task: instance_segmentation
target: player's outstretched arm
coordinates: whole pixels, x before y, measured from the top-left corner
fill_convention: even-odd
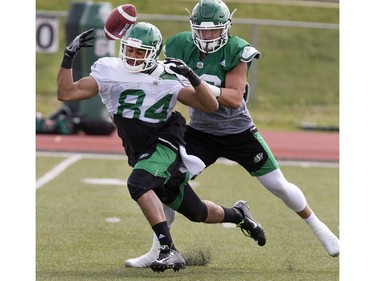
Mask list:
[[[174,72],[187,78],[193,87],[186,87],[181,90],[177,99],[184,104],[198,109],[207,112],[214,112],[218,110],[219,104],[216,98],[220,95],[221,89],[210,85],[205,82],[198,77],[195,72],[182,61],[171,58],[166,58],[166,64],[170,64],[170,69],[174,71]]]
[[[92,47],[93,43],[87,42],[95,38],[95,35],[93,35],[94,29],[90,29],[79,34],[66,48],[65,47],[63,60],[57,76],[57,96],[58,100],[63,101],[86,99],[92,97],[96,95],[98,91],[98,86],[95,80],[91,77],[85,77],[76,82],[73,82],[72,66],[74,58],[81,48],[86,47]]]
[[[215,97],[211,88],[209,84],[202,80],[199,86],[194,87],[184,87],[180,92],[178,96],[178,100],[185,105],[193,107],[205,112],[211,113],[217,111],[219,107],[219,104],[216,97]]]

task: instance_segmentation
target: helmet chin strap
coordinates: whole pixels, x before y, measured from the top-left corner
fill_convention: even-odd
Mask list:
[[[155,64],[150,68],[140,72],[143,72],[141,73],[150,74],[151,76],[155,76],[156,75],[152,75],[155,70],[159,65],[155,60]],[[159,75],[158,78],[160,75],[159,73]]]

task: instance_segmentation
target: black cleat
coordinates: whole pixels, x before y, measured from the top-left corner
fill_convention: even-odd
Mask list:
[[[259,246],[264,246],[266,243],[266,236],[264,231],[260,224],[255,221],[252,217],[250,213],[249,208],[246,201],[240,200],[234,204],[234,208],[235,208],[240,211],[243,215],[243,221],[236,226],[240,227],[245,236],[251,237],[253,239],[257,242]]]
[[[156,272],[163,272],[167,269],[173,269],[175,272],[180,270],[186,268],[186,263],[184,259],[177,250],[173,249],[170,249],[168,246],[165,245],[161,246],[159,256],[157,260],[153,261],[150,265],[151,269]]]

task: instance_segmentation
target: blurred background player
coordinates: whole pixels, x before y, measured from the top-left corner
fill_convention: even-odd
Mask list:
[[[261,58],[260,52],[244,40],[236,36],[229,35],[233,15],[223,1],[217,0],[202,0],[196,4],[190,15],[191,32],[180,32],[167,40],[163,50],[165,57],[173,57],[182,60],[205,81],[219,88],[217,99],[220,105],[218,112],[208,113],[190,107],[189,112],[190,118],[185,135],[187,153],[199,157],[207,167],[214,163],[221,156],[236,162],[249,172],[252,176],[257,178],[264,187],[281,200],[304,220],[329,254],[334,257],[339,255],[339,240],[331,230],[320,220],[309,206],[303,193],[296,185],[287,181],[266,142],[256,127],[243,98],[247,80],[247,76],[252,60]],[[158,241],[154,238],[153,244],[149,252],[137,258],[130,259],[125,262],[126,267],[147,267],[154,257],[158,246]],[[170,226],[175,218],[174,212],[166,207],[167,221]]]
[[[184,104],[208,112],[215,112],[218,108],[218,103],[213,93],[213,88],[203,81],[188,67],[182,61],[170,59],[164,64],[157,61],[162,45],[162,36],[159,30],[152,24],[140,22],[133,25],[122,38],[119,57],[104,57],[99,59],[92,65],[90,75],[73,82],[72,67],[74,57],[82,47],[91,47],[94,29],[87,30],[79,35],[66,47],[62,63],[57,76],[57,96],[60,101],[66,101],[87,99],[99,94],[111,117],[116,126],[128,159],[128,163],[133,169],[127,180],[127,186],[132,199],[136,201],[158,239],[158,254],[149,265],[153,271],[161,272],[170,268],[176,271],[185,268],[186,263],[175,247],[165,217],[162,202],[194,222],[217,223],[228,222],[236,224],[250,236],[257,237],[258,243],[264,245],[266,241],[264,231],[253,219],[245,202],[240,200],[231,208],[225,208],[207,200],[201,201],[188,184],[188,179],[200,170],[191,172],[190,166],[205,168],[198,158],[186,154],[183,137],[186,126],[185,119],[177,112],[172,112],[177,100]],[[184,86],[175,73],[181,74],[192,86]]]

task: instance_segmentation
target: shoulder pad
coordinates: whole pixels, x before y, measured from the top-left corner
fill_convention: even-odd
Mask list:
[[[258,50],[251,46],[248,46],[244,47],[242,52],[241,55],[241,61],[246,62],[250,62],[255,58],[260,60],[261,54]]]

